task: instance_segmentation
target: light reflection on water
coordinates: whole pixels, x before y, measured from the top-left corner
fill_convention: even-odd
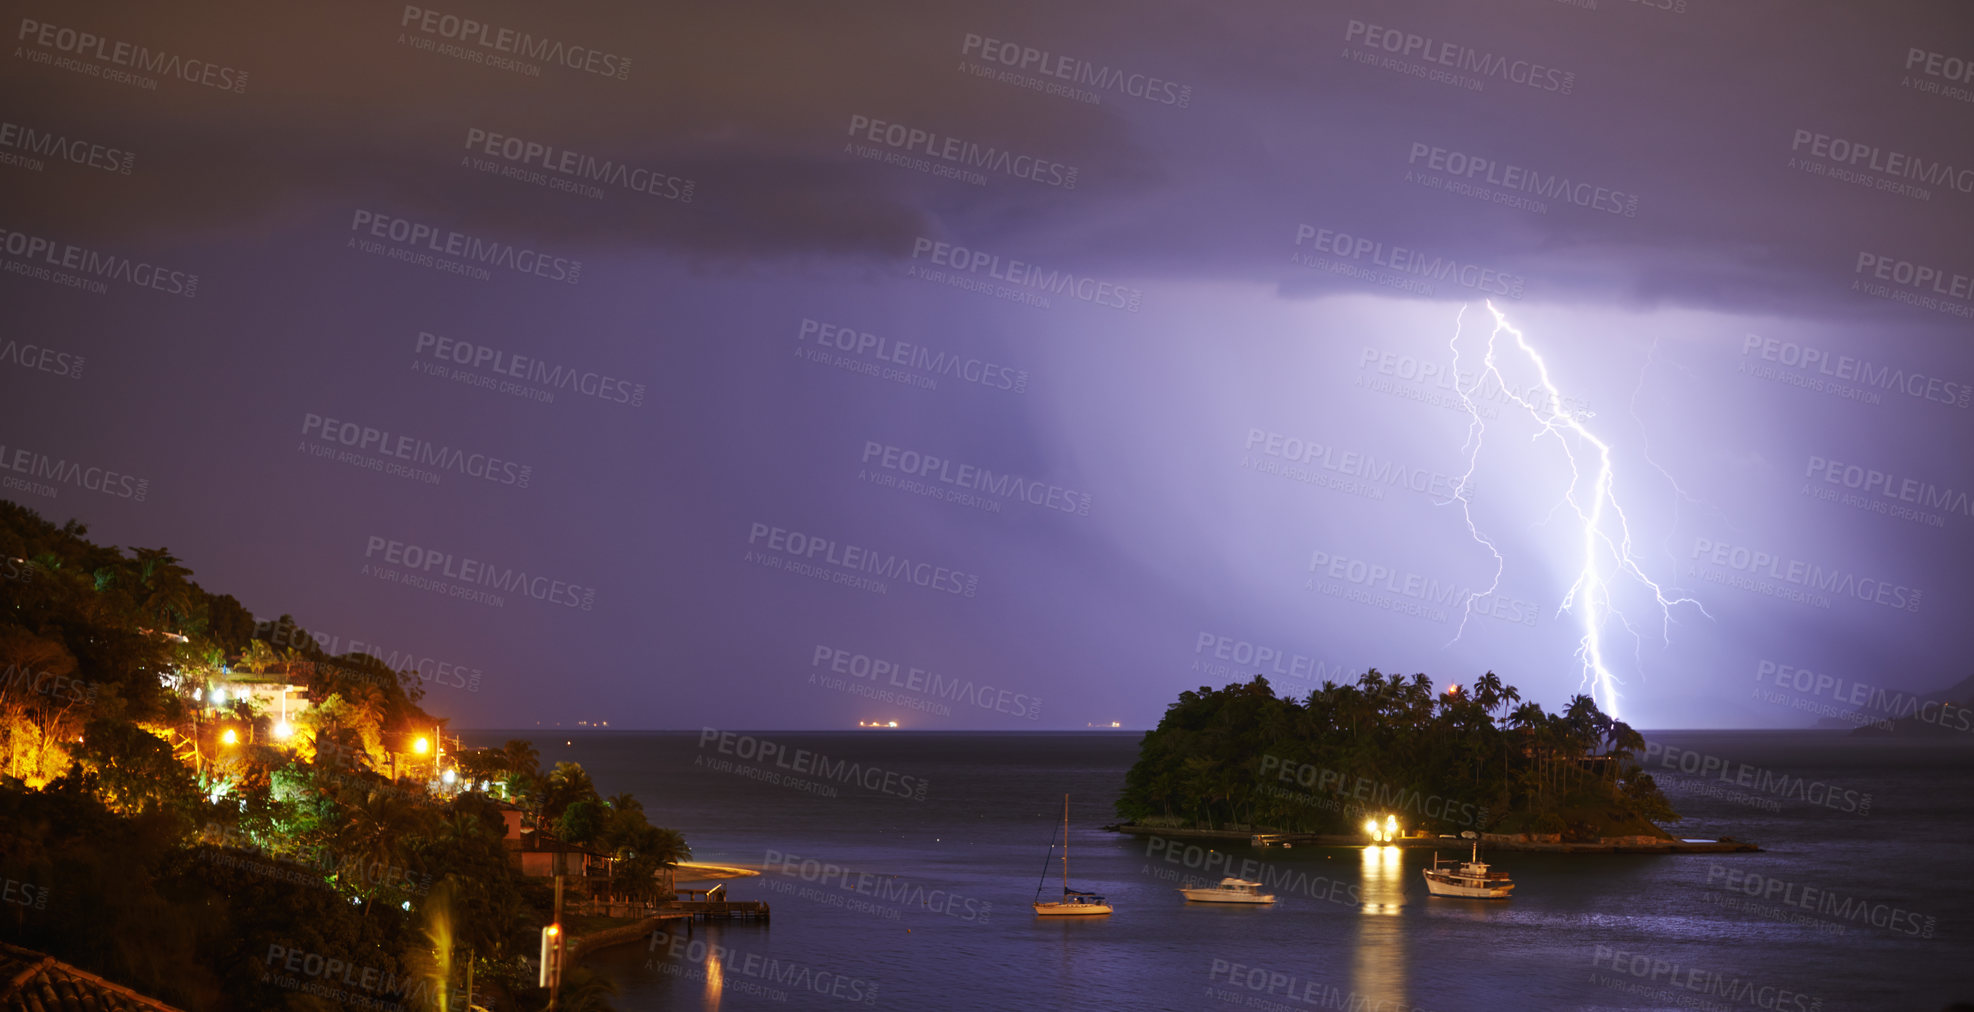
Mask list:
[[[1404,854],[1400,847],[1369,845],[1362,848],[1361,873],[1362,917],[1358,919],[1356,944],[1352,952],[1351,991],[1378,1003],[1375,1007],[1406,1008],[1405,936],[1408,929],[1399,917],[1405,904]]]
[[[814,1008],[995,1012],[1011,1008],[1141,1009],[1324,1008],[1428,1009],[1672,1007],[1691,993],[1663,987],[1634,994],[1632,977],[1609,983],[1613,950],[1816,997],[1835,1010],[1891,980],[1921,1008],[1964,997],[1952,935],[1924,940],[1866,927],[1845,935],[1724,904],[1708,873],[1712,863],[1888,902],[1945,919],[1974,906],[1974,886],[1955,872],[1974,796],[1974,749],[1911,762],[1829,734],[1778,741],[1727,732],[1693,737],[1692,745],[1831,782],[1866,783],[1897,824],[1797,802],[1780,814],[1698,800],[1679,835],[1732,834],[1761,841],[1767,852],[1721,856],[1500,854],[1520,887],[1512,901],[1429,898],[1418,870],[1432,858],[1430,848],[1250,848],[1244,839],[1198,840],[1201,853],[1260,862],[1280,898],[1273,906],[1247,910],[1188,903],[1175,891],[1183,874],[1212,883],[1233,867],[1168,859],[1173,849],[1102,831],[1137,743],[1072,736],[785,736],[788,743],[926,777],[937,785],[923,804],[865,791],[824,799],[695,769],[695,734],[601,736],[544,749],[543,760],[580,759],[606,794],[629,789],[687,833],[701,861],[759,865],[768,851],[801,853],[993,905],[986,917],[805,882],[820,898],[770,890],[758,879],[731,883],[740,898],[773,900],[774,923],[696,924],[688,932],[727,945],[716,992],[708,965],[631,944],[585,959],[621,986],[616,1008],[778,1012]],[[1035,918],[1028,907],[1065,790],[1071,791],[1076,884],[1109,895],[1117,915],[1089,920]]]

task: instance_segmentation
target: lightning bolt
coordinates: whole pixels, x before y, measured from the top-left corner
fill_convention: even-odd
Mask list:
[[[1556,613],[1573,612],[1583,633],[1575,655],[1582,665],[1582,682],[1607,714],[1619,718],[1619,680],[1605,660],[1605,628],[1614,620],[1639,643],[1638,633],[1614,605],[1610,581],[1627,577],[1650,591],[1662,621],[1662,636],[1669,637],[1673,607],[1689,603],[1708,615],[1699,600],[1669,594],[1645,572],[1634,552],[1629,522],[1617,497],[1611,447],[1574,414],[1562,409],[1563,398],[1552,379],[1546,361],[1490,301],[1486,305],[1494,320],[1480,368],[1471,384],[1460,383],[1461,342],[1466,306],[1462,306],[1450,344],[1454,366],[1454,385],[1469,415],[1468,435],[1461,449],[1467,456],[1467,469],[1456,491],[1470,535],[1489,550],[1495,561],[1495,575],[1486,593],[1469,596],[1455,642],[1463,634],[1473,603],[1496,592],[1506,561],[1497,547],[1474,523],[1469,495],[1487,427],[1473,397],[1489,379],[1499,384],[1506,399],[1526,410],[1538,427],[1531,440],[1553,436],[1570,468],[1572,479],[1562,499],[1549,510],[1545,525],[1567,505],[1580,527],[1580,568]],[[1522,396],[1501,374],[1498,358],[1504,334],[1513,337],[1513,350],[1534,367],[1540,383],[1529,392],[1538,399]],[[1586,487],[1586,463],[1594,463]]]

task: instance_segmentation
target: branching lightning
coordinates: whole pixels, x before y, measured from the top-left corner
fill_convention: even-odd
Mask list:
[[[1593,433],[1576,414],[1568,411],[1542,357],[1490,302],[1486,305],[1494,320],[1480,368],[1470,384],[1460,381],[1460,345],[1466,307],[1462,306],[1450,344],[1453,356],[1455,387],[1469,413],[1469,431],[1462,448],[1468,463],[1458,495],[1469,532],[1496,560],[1494,579],[1486,593],[1470,596],[1455,642],[1464,631],[1473,603],[1496,592],[1506,561],[1494,543],[1475,524],[1467,491],[1477,470],[1486,427],[1472,397],[1489,379],[1499,384],[1506,399],[1524,408],[1538,426],[1531,440],[1554,437],[1573,475],[1563,498],[1549,512],[1550,521],[1567,505],[1579,525],[1580,568],[1556,613],[1573,612],[1583,633],[1576,655],[1582,666],[1582,682],[1606,713],[1619,717],[1619,680],[1605,661],[1605,628],[1614,620],[1637,641],[1637,632],[1614,604],[1610,581],[1627,576],[1650,591],[1661,618],[1663,635],[1669,635],[1673,606],[1689,604],[1707,614],[1697,599],[1671,596],[1642,569],[1634,552],[1629,523],[1615,493],[1616,480],[1610,445]],[[1497,357],[1503,333],[1512,336],[1514,349],[1533,367],[1540,381],[1527,398],[1503,378]],[[1595,461],[1586,485],[1586,464]]]

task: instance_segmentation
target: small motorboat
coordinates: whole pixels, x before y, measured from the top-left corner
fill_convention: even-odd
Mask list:
[[[1229,877],[1223,878],[1217,887],[1183,887],[1179,889],[1188,901],[1208,903],[1224,903],[1258,905],[1274,903],[1274,895],[1261,892],[1262,883]]]

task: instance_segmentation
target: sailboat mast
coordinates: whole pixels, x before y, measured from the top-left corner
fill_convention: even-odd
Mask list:
[[[1063,831],[1064,839],[1063,874],[1063,887],[1065,895],[1069,892],[1067,874],[1069,841],[1068,836],[1068,795],[1065,794]]]

